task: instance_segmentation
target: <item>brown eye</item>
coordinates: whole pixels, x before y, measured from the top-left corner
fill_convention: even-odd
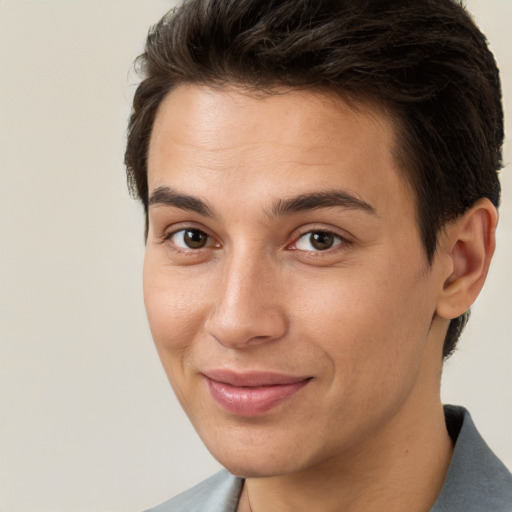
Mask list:
[[[204,232],[197,230],[185,230],[184,234],[183,239],[185,243],[189,248],[196,249],[201,248],[205,246],[208,240],[208,236]]]
[[[310,235],[310,242],[313,247],[318,250],[324,250],[328,249],[332,247],[335,241],[333,233],[321,232],[315,232]]]
[[[342,241],[341,237],[331,232],[325,231],[314,231],[303,234],[297,241],[295,245],[297,249],[304,251],[325,251],[337,245],[340,245]]]
[[[195,229],[183,229],[173,234],[171,238],[172,242],[177,246],[183,249],[199,249],[203,248],[207,245],[209,240],[209,236],[201,230]]]

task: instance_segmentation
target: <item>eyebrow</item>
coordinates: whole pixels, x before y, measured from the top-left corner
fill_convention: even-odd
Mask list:
[[[332,190],[334,191],[315,192],[302,194],[288,199],[279,199],[275,201],[267,215],[271,217],[286,215],[303,211],[325,208],[339,207],[354,210],[360,210],[377,216],[375,209],[368,203],[344,191]],[[154,206],[163,205],[170,206],[184,210],[191,211],[207,217],[215,217],[213,210],[208,206],[206,202],[196,197],[180,193],[168,187],[158,187],[152,193],[148,202],[148,206]]]
[[[304,211],[324,208],[339,207],[346,209],[357,210],[361,210],[374,215],[377,215],[375,208],[368,203],[344,191],[328,191],[302,194],[298,196],[287,199],[280,199],[275,202],[270,211],[270,216],[284,215]]]
[[[173,190],[169,187],[157,187],[152,193],[147,204],[150,206],[163,205],[170,206],[184,210],[191,211],[207,217],[215,217],[210,207],[203,201],[195,197],[179,193]]]

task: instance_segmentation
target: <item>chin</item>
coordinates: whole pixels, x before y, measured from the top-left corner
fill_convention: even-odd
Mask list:
[[[215,459],[233,475],[243,478],[254,478],[273,477],[295,472],[309,466],[307,453],[304,452],[305,443],[299,443],[292,439],[280,439],[278,434],[271,439],[255,439],[252,435],[240,436],[226,433],[223,442],[217,443],[207,439],[202,439]]]
[[[265,458],[257,460],[237,459],[233,457],[219,457],[217,459],[221,465],[225,468],[232,474],[238,477],[246,479],[249,478],[267,478],[279,476],[294,472],[295,468],[291,467],[283,461],[273,457],[273,460],[269,460]]]

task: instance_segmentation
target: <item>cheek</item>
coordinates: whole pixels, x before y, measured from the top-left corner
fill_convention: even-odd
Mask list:
[[[187,398],[187,391],[190,387],[189,374],[193,341],[197,336],[198,327],[200,323],[201,309],[200,296],[189,283],[183,281],[173,269],[152,265],[151,258],[146,258],[144,266],[144,300],[151,333],[160,359],[168,379],[179,401],[188,415],[189,409]]]
[[[180,355],[187,351],[189,345],[195,336],[203,309],[201,302],[202,295],[190,281],[181,276],[179,271],[161,264],[150,254],[145,255],[143,283],[145,307],[151,331],[156,347],[165,366],[172,361],[166,356]]]
[[[302,323],[309,339],[314,339],[335,367],[335,380],[345,384],[338,389],[345,389],[349,386],[360,389],[371,386],[374,390],[395,387],[404,381],[413,379],[425,344],[433,308],[416,272],[407,276],[396,270],[396,265],[386,266],[382,261],[377,272],[353,273],[340,275],[338,279],[331,279],[300,297],[308,297],[307,303],[303,302],[301,308],[303,319]]]

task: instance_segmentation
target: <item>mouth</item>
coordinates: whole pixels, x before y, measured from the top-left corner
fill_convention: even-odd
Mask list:
[[[255,372],[239,373],[223,370],[215,370],[204,373],[212,397],[222,408],[233,414],[244,416],[257,416],[265,413],[282,402],[292,397],[311,381],[313,377],[293,376],[268,372]]]

